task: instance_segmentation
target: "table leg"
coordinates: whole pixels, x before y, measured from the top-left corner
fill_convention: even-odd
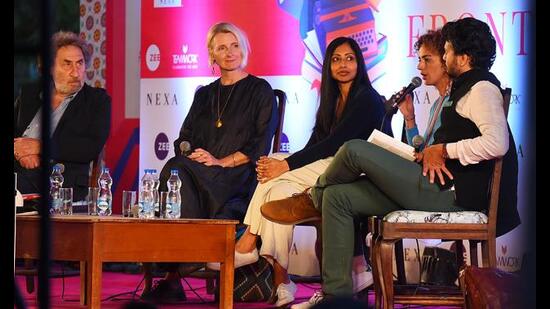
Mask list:
[[[90,267],[87,268],[87,278],[86,282],[87,286],[86,301],[88,308],[100,308],[101,302],[102,264],[102,261],[97,256],[93,256]]]
[[[234,273],[233,258],[226,258],[225,262],[221,263],[220,268],[220,308],[233,308],[233,293],[234,277]]]
[[[88,271],[87,262],[85,261],[80,261],[80,305],[84,306],[84,305],[88,304],[86,302],[88,292],[87,289],[87,283]]]
[[[225,260],[221,263],[220,268],[220,304],[219,308],[233,308],[233,298],[234,276],[234,257],[235,235],[235,231],[234,227],[230,228],[227,228],[226,233]]]
[[[142,295],[143,295],[150,292],[152,288],[152,278],[153,280],[152,271],[152,263],[148,262],[143,262],[142,265],[144,276],[144,287],[142,291]]]

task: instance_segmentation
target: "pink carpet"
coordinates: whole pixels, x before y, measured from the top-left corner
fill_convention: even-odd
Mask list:
[[[142,287],[142,275],[129,274],[110,272],[103,272],[102,289],[102,308],[120,308],[125,304],[132,300],[132,293],[137,289],[136,299],[139,299]],[[64,292],[63,290],[63,278],[52,278],[50,282],[51,286],[51,308],[80,308],[79,301],[80,285],[79,276],[73,276],[64,278]],[[156,308],[218,308],[218,304],[214,302],[214,296],[206,294],[205,279],[186,278],[187,282],[193,287],[198,296],[194,293],[188,285],[183,281],[184,286],[186,293],[187,301],[176,305],[160,305]],[[17,284],[24,300],[28,308],[38,308],[36,300],[36,289],[32,294],[26,293],[25,276],[17,276]],[[307,283],[309,284],[298,284],[298,290],[296,296],[296,302],[306,301],[320,285]],[[235,303],[234,308],[273,308],[273,306],[262,302],[256,302],[252,303]]]
[[[132,300],[132,294],[137,290],[135,300],[139,300],[139,296],[141,293],[143,276],[138,274],[128,274],[116,272],[105,272],[104,270],[102,284],[102,308],[121,308]],[[79,303],[80,283],[80,276],[72,276],[64,278],[52,278],[50,282],[51,286],[51,308],[82,308]],[[182,302],[178,304],[166,305],[158,305],[157,308],[218,308],[218,304],[214,300],[214,296],[206,293],[205,279],[186,278],[188,285],[183,282],[187,298],[187,302]],[[36,300],[36,290],[30,294],[26,291],[25,276],[17,276],[17,284],[24,300],[28,308],[38,308]],[[314,292],[320,288],[320,284],[310,283],[299,283],[295,303],[306,301]],[[258,302],[244,303],[238,302],[234,304],[234,308],[273,308],[275,307],[264,302]],[[374,295],[372,291],[369,291],[368,304],[370,308],[374,308]],[[425,308],[454,308],[452,307],[422,307]],[[190,289],[189,284],[194,289],[195,293]],[[35,277],[35,287],[37,282]],[[402,308],[398,304],[397,308]]]

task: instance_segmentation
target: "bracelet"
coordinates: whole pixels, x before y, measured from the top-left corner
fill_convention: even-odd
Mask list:
[[[234,152],[232,155],[233,163],[233,167],[237,166],[236,165],[234,156]]]
[[[442,154],[444,159],[448,159],[449,157],[446,147],[447,145],[447,143],[443,143],[443,150]]]
[[[405,121],[410,121],[415,120],[415,115],[413,115],[413,116],[408,118],[404,117]]]

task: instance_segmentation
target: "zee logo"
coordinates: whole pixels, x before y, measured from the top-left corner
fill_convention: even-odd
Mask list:
[[[285,153],[289,153],[290,149],[290,145],[289,140],[286,134],[282,133],[281,136],[281,142],[280,147],[278,151],[278,152]]]
[[[154,145],[154,149],[156,157],[160,160],[164,160],[167,156],[170,150],[170,144],[167,137],[165,133],[159,133],[156,138],[155,141]]]
[[[160,51],[157,45],[153,44],[147,48],[146,55],[146,62],[147,68],[151,71],[156,71],[160,64]]]

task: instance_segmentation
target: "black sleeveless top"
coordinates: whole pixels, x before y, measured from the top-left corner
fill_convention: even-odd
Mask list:
[[[456,204],[466,209],[486,212],[489,203],[490,183],[495,160],[488,160],[482,161],[477,164],[462,165],[458,159],[448,159],[445,164],[454,177],[453,181],[447,178],[444,186],[438,183],[443,190],[455,185]],[[472,121],[459,115],[456,110],[456,104],[477,82],[486,80],[500,88],[500,83],[494,75],[487,71],[474,69],[460,75],[453,83],[450,97],[451,105],[442,109],[441,114],[441,125],[434,134],[434,144],[456,142],[460,140],[474,138],[481,135],[480,131]],[[497,216],[497,236],[508,232],[521,222],[517,210],[517,182],[518,166],[516,148],[511,131],[508,125],[509,137],[509,148],[503,159],[503,168],[499,198],[499,206]]]

